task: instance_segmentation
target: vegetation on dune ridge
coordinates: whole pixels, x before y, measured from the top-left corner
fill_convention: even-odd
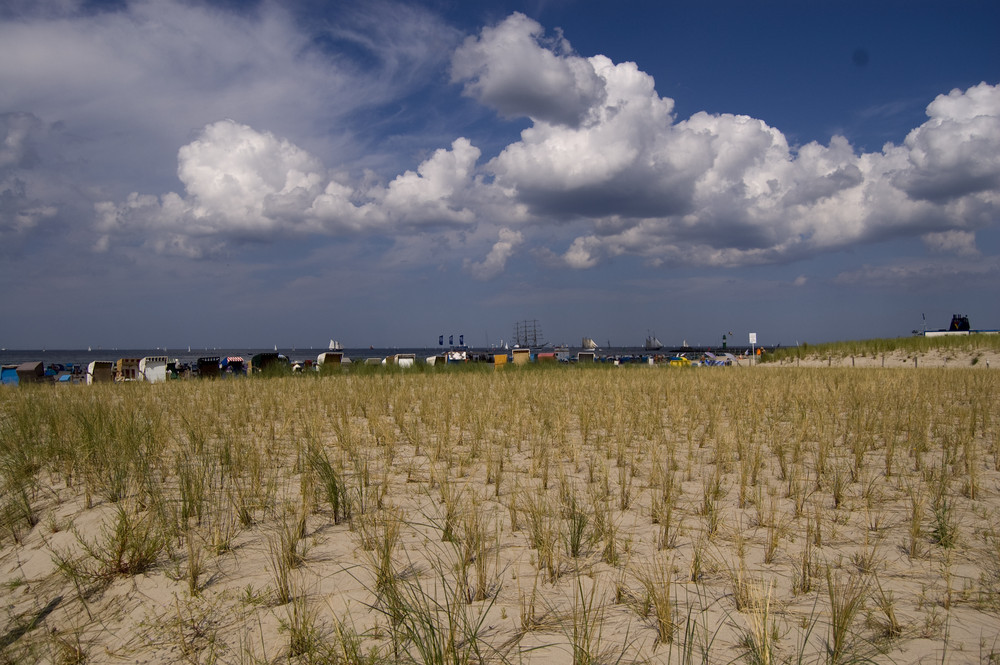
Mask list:
[[[558,371],[370,371],[239,380],[81,386],[25,386],[0,393],[0,662],[366,663],[391,662],[745,663],[998,662],[1000,651],[1000,376],[993,372],[937,369],[788,368],[773,373],[746,367],[699,371],[641,367],[578,366]]]
[[[971,335],[929,337],[919,336],[831,342],[816,344],[805,343],[794,347],[781,347],[761,356],[761,362],[780,362],[784,360],[792,360],[858,357],[878,357],[883,355],[900,354],[915,356],[937,352],[969,354],[991,352],[1000,352],[1000,334],[975,334]]]

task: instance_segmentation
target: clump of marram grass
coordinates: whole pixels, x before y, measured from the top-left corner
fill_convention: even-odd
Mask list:
[[[573,665],[595,665],[601,662],[606,656],[607,645],[603,641],[603,621],[606,608],[598,591],[597,579],[586,591],[581,575],[577,575],[573,589],[573,604],[567,624],[563,629],[569,641]]]
[[[69,552],[58,552],[54,554],[58,567],[70,578],[88,584],[109,584],[114,578],[127,578],[147,572],[155,565],[167,542],[160,526],[150,513],[140,511],[135,506],[117,505],[112,519],[103,525],[99,536],[92,540],[78,530],[74,530],[82,555],[76,556]]]
[[[279,605],[283,605],[293,600],[292,587],[292,573],[303,565],[306,555],[307,544],[302,524],[293,513],[286,512],[280,521],[274,534],[269,537],[268,544],[277,601]]]
[[[404,574],[394,568],[385,585],[378,593],[380,601],[371,608],[384,615],[388,621],[393,653],[397,660],[435,665],[462,665],[482,662],[503,655],[504,650],[484,639],[487,626],[487,617],[493,601],[489,599],[485,605],[469,605],[465,597],[464,584],[453,578],[450,572],[457,566],[446,557],[432,560],[432,575],[428,580]]]
[[[49,438],[46,431],[44,405],[32,400],[30,394],[18,394],[7,403],[7,409],[0,413],[0,538],[5,531],[19,544],[23,531],[32,529],[40,520],[35,503],[40,486],[38,474],[42,467],[42,463],[49,453]]]
[[[827,587],[830,606],[830,627],[827,648],[829,662],[834,665],[853,659],[848,657],[855,648],[852,627],[856,618],[863,610],[867,595],[867,587],[863,577],[856,575],[852,576],[845,582],[838,578],[828,566],[826,571]]]
[[[582,501],[577,495],[575,490],[568,490],[562,500],[562,526],[561,531],[567,556],[574,559],[581,557],[593,538],[590,524],[591,517]]]
[[[286,617],[279,623],[280,627],[288,636],[288,655],[292,660],[297,658],[307,662],[324,662],[326,656],[331,655],[331,647],[326,638],[325,632],[319,624],[319,610],[310,600],[309,596],[304,589],[297,589],[286,607]]]
[[[675,624],[674,619],[674,600],[672,590],[672,562],[668,562],[661,554],[645,565],[639,566],[635,574],[645,590],[646,604],[652,609],[657,635],[657,641],[663,643],[672,643],[674,639]]]
[[[560,533],[558,517],[554,514],[557,510],[552,504],[547,493],[539,488],[535,490],[523,489],[519,496],[520,504],[519,513],[524,516],[527,528],[528,545],[536,551],[537,570],[546,572],[549,582],[554,581],[562,575],[562,558],[558,543]]]
[[[868,621],[876,630],[876,639],[881,639],[887,641],[898,639],[903,634],[903,627],[896,615],[896,606],[894,593],[884,589],[878,577],[874,575],[873,579],[877,589],[871,595],[879,611],[870,615]]]
[[[748,586],[748,604],[743,616],[746,624],[742,636],[742,643],[745,650],[744,657],[750,665],[771,665],[776,659],[776,643],[778,639],[778,629],[773,617],[771,608],[774,584],[756,580]]]
[[[473,494],[463,517],[459,542],[455,543],[459,561],[457,570],[459,581],[464,580],[466,600],[471,603],[482,601],[496,594],[500,586],[498,533],[494,530],[495,522],[484,498]]]
[[[347,486],[343,471],[337,468],[330,459],[326,451],[317,443],[311,443],[307,450],[307,463],[317,478],[317,486],[330,509],[333,523],[338,524],[345,519],[350,519],[352,515],[351,504],[352,498]]]

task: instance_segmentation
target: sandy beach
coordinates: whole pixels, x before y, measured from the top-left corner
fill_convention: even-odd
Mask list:
[[[1000,368],[1000,352],[990,350],[960,351],[930,351],[917,354],[898,351],[884,354],[829,356],[818,354],[799,360],[785,359],[774,364],[781,366],[822,367],[891,368],[963,368],[996,369]],[[768,362],[760,366],[769,366]]]
[[[757,368],[581,368],[369,375],[5,391],[0,394],[3,421],[4,529],[0,538],[0,588],[5,624],[0,630],[2,662],[258,663],[491,662],[543,663],[793,662],[995,663],[1000,657],[1000,374],[982,371],[997,358],[938,358],[886,358],[886,371],[863,366],[882,359],[849,359],[827,369],[774,365]]]

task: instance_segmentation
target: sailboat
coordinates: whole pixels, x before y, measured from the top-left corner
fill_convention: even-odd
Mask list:
[[[597,343],[591,338],[585,336],[582,340],[581,347],[587,350],[596,350],[598,347]]]
[[[644,346],[645,350],[659,350],[663,348],[662,342],[656,338],[655,334],[649,334],[646,339]]]
[[[330,338],[329,347],[329,351],[343,351],[343,345],[338,341]]]

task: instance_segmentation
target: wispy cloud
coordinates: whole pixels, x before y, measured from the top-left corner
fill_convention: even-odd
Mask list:
[[[524,238],[521,232],[502,227],[498,233],[498,240],[494,244],[485,258],[481,262],[476,262],[466,259],[463,264],[464,269],[475,279],[486,280],[496,277],[504,271],[507,262],[519,245],[523,244]]]
[[[1000,261],[995,257],[978,261],[917,259],[892,261],[882,265],[868,265],[856,270],[846,271],[837,275],[833,280],[834,284],[901,291],[923,290],[927,292],[952,291],[956,284],[961,284],[964,289],[970,289],[977,285],[995,284],[1000,275]]]

